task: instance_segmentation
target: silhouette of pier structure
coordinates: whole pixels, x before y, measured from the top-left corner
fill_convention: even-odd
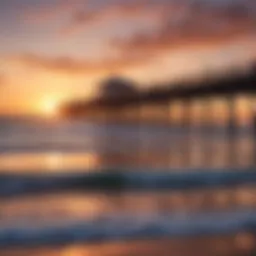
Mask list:
[[[249,113],[249,119],[247,116],[247,127],[252,140],[251,160],[253,163],[256,149],[256,121],[255,114],[256,70],[256,65],[252,65],[247,71],[234,71],[218,77],[214,76],[195,81],[185,81],[174,83],[167,83],[152,85],[150,89],[142,91],[137,91],[133,89],[134,85],[128,81],[120,79],[111,79],[103,85],[110,88],[106,97],[102,96],[88,102],[75,102],[68,105],[64,111],[71,116],[86,116],[95,120],[121,122],[130,122],[138,124],[138,142],[137,153],[141,154],[140,141],[140,135],[146,130],[142,128],[149,124],[158,125],[164,125],[173,128],[177,128],[181,131],[185,131],[187,135],[193,130],[198,130],[204,135],[204,141],[211,137],[210,132],[219,127],[225,132],[225,139],[227,140],[229,161],[232,166],[236,164],[236,155],[239,150],[236,145],[237,137],[242,129],[239,123],[239,118],[238,101],[239,97],[245,98],[247,102],[247,110]],[[183,161],[189,162],[191,159],[189,146],[195,136],[191,136],[185,140],[186,145],[182,145],[182,149]],[[212,154],[211,145],[205,145],[202,150],[204,151],[204,161],[208,164]],[[215,103],[219,98],[222,101],[224,110],[219,109],[217,114]],[[114,139],[110,136],[107,144],[112,143]],[[118,95],[118,88],[123,88],[123,92]],[[196,105],[199,105],[200,109],[196,111]],[[221,117],[224,113],[224,120],[220,121]],[[179,150],[178,144],[175,151]],[[176,113],[178,104],[178,114]]]
[[[254,96],[256,89],[256,65],[246,72],[237,72],[233,71],[228,74],[217,77],[208,77],[199,81],[183,81],[175,83],[166,83],[153,85],[150,89],[142,91],[133,91],[129,86],[129,81],[124,80],[117,78],[113,78],[106,82],[108,87],[114,87],[109,89],[113,91],[111,95],[110,91],[107,96],[102,95],[92,101],[86,102],[75,102],[68,105],[64,111],[70,115],[98,115],[102,114],[106,119],[111,116],[120,119],[129,119],[125,112],[129,110],[134,110],[133,114],[139,114],[140,120],[144,121],[141,109],[148,106],[155,106],[160,110],[158,114],[162,113],[163,119],[171,121],[170,111],[172,108],[173,103],[180,102],[183,110],[182,115],[182,119],[185,125],[189,125],[191,113],[193,110],[191,106],[194,100],[204,100],[206,112],[206,116],[209,116],[211,103],[214,98],[222,98],[226,101],[229,113],[229,121],[227,127],[231,130],[235,129],[236,111],[236,100],[237,96],[245,95],[251,100],[253,112]],[[123,90],[120,96],[116,91],[120,89]]]

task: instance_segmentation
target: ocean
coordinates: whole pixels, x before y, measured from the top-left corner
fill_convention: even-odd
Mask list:
[[[240,127],[236,136],[231,136],[224,127],[201,128],[195,127],[190,129],[165,125],[133,124],[123,124],[91,123],[84,121],[38,119],[32,118],[1,118],[0,123],[0,169],[12,171],[17,170],[51,171],[69,169],[80,169],[85,170],[89,168],[108,167],[160,167],[181,168],[238,167],[249,167],[254,164],[254,146],[256,140],[250,127]]]
[[[17,188],[20,184],[17,177],[24,178],[27,174],[37,178],[54,175],[62,176],[67,175],[72,176],[85,173],[96,173],[110,170],[130,172],[136,170],[156,173],[161,169],[161,174],[174,172],[183,173],[196,171],[203,172],[227,171],[231,169],[253,171],[255,164],[255,151],[256,140],[250,127],[240,127],[235,135],[228,134],[226,127],[196,127],[188,128],[165,125],[148,124],[94,123],[82,120],[58,120],[27,118],[1,118],[0,123],[0,174],[3,179],[7,174],[9,178],[16,177],[16,184],[10,182],[10,190]],[[232,217],[235,224],[238,217],[250,215],[256,210],[256,187],[252,184],[245,184],[240,186],[190,190],[177,189],[171,192],[163,190],[131,191],[122,190],[114,192],[101,190],[88,192],[73,190],[48,192],[36,194],[32,192],[23,196],[18,193],[11,197],[5,197],[1,188],[0,205],[0,255],[69,255],[73,256],[88,255],[140,255],[144,253],[148,255],[168,255],[169,250],[175,251],[182,255],[204,255],[203,252],[212,252],[208,255],[232,255],[226,252],[240,252],[242,256],[255,245],[255,236],[247,232],[235,232],[207,237],[195,236],[192,244],[189,238],[169,240],[164,237],[159,240],[150,240],[150,236],[143,240],[130,241],[126,243],[120,241],[92,243],[85,245],[81,242],[60,244],[58,248],[49,246],[34,246],[20,249],[1,247],[2,238],[7,230],[30,228],[34,229],[42,227],[47,230],[64,226],[71,230],[78,223],[97,222],[117,218],[113,225],[122,229],[127,221],[136,220],[136,226],[143,226],[146,220],[153,221],[154,231],[159,224],[162,217],[170,216],[169,221],[164,221],[165,225],[175,223],[176,216],[182,216],[183,220],[188,220],[193,214],[240,213]],[[214,217],[206,222],[213,226],[219,221]],[[191,251],[193,247],[201,249],[199,254]],[[115,231],[109,231],[115,237],[119,235]],[[153,234],[149,229],[145,234]],[[159,226],[159,230],[163,230],[163,226]],[[55,234],[61,237],[61,232]],[[185,249],[184,242],[188,245]]]

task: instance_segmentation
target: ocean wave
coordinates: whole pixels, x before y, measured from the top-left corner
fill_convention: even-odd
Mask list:
[[[190,216],[166,215],[147,218],[137,218],[134,216],[115,215],[102,217],[91,221],[69,224],[65,224],[45,228],[41,227],[7,228],[0,228],[0,247],[4,248],[40,246],[45,245],[59,245],[82,242],[87,243],[105,241],[115,241],[126,240],[179,237],[193,237],[197,235],[213,235],[234,234],[240,232],[256,232],[256,212],[251,210],[238,210],[234,212],[216,212],[198,213]]]
[[[203,170],[197,170],[186,172],[180,172],[173,170],[173,172],[167,172],[167,170],[157,170],[153,171],[148,169],[144,171],[139,169],[135,170],[117,169],[110,169],[108,170],[93,170],[83,173],[75,174],[74,170],[64,174],[24,175],[20,175],[0,174],[0,197],[18,197],[30,194],[58,192],[65,191],[107,191],[134,190],[138,191],[149,190],[184,190],[204,188],[213,188],[233,186],[248,184],[256,184],[256,171],[246,169],[236,170],[215,170],[211,169]]]

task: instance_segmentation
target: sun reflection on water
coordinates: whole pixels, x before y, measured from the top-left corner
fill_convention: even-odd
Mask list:
[[[96,154],[88,153],[68,153],[52,152],[47,153],[40,153],[14,154],[0,155],[0,170],[11,172],[23,171],[34,172],[42,172],[40,171],[46,172],[53,171],[60,172],[72,170],[76,170],[77,171],[82,170],[86,171],[88,169],[93,168],[97,168],[99,164],[99,160]]]

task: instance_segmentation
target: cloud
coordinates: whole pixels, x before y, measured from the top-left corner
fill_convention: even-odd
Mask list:
[[[24,10],[21,16],[21,19],[27,21],[39,24],[43,24],[46,22],[50,22],[55,19],[57,19],[62,16],[70,13],[77,9],[80,5],[85,3],[85,1],[81,0],[58,0],[56,1],[49,3],[51,4],[38,5],[34,5],[29,7]]]
[[[116,22],[122,21],[121,22],[136,18],[145,19],[158,19],[163,16],[168,12],[175,8],[177,4],[169,2],[164,2],[160,0],[160,3],[155,1],[141,0],[135,1],[129,1],[123,2],[121,1],[110,4],[107,4],[98,8],[92,10],[84,9],[78,9],[71,14],[71,18],[69,22],[64,26],[61,32],[65,34],[72,34],[76,32],[82,31],[92,25],[96,25],[113,20]]]
[[[211,26],[219,23],[219,18],[223,23],[225,17],[225,22],[236,22],[250,19],[251,21],[255,22],[256,10],[256,4],[251,1],[243,0],[229,1],[199,0],[194,1],[188,0],[148,0],[126,1],[119,0],[112,2],[106,1],[105,5],[100,5],[96,8],[91,9],[83,8],[74,9],[70,16],[70,20],[64,26],[62,30],[63,33],[71,34],[75,32],[82,31],[93,24],[102,24],[111,20],[117,22],[126,22],[136,18],[146,19],[159,25],[167,23],[172,23],[178,25],[187,22],[187,23],[196,21],[202,24],[206,21],[211,21]],[[138,23],[138,28],[140,27]]]
[[[0,74],[0,88],[4,83],[5,79],[3,75],[4,74]]]
[[[20,65],[24,67],[43,70],[50,72],[57,72],[67,74],[80,74],[84,75],[89,74],[89,75],[98,74],[96,75],[112,72],[119,72],[125,69],[130,68],[141,65],[147,60],[141,56],[127,56],[126,58],[116,57],[105,59],[98,61],[83,60],[79,60],[69,57],[46,57],[27,53],[15,56],[9,57],[8,60],[16,64]]]
[[[162,54],[168,55],[170,51],[185,50],[189,49],[193,51],[197,48],[202,49],[226,44],[255,33],[255,22],[256,6],[242,0],[232,1],[222,1],[217,3],[216,1],[164,0],[157,0],[121,1],[121,0],[110,3],[107,0],[104,5],[100,4],[90,10],[85,8],[84,1],[77,0],[81,8],[75,8],[72,1],[63,0],[58,2],[60,5],[51,11],[55,14],[62,10],[68,11],[71,16],[71,18],[63,31],[70,32],[80,29],[86,28],[89,24],[98,24],[104,21],[113,20],[117,23],[126,19],[137,17],[144,17],[154,21],[158,25],[147,32],[134,34],[125,39],[111,39],[111,47],[119,52],[119,57],[108,58],[95,62],[85,59],[80,60],[68,57],[49,57],[31,54],[22,54],[11,58],[14,62],[30,68],[36,68],[53,72],[60,72],[68,74],[96,74],[110,72],[119,72],[123,70],[140,66],[145,65],[150,61],[154,60]]]
[[[256,14],[256,8],[254,9],[250,8],[250,6],[238,2],[235,4],[231,4],[224,6],[214,6],[201,3],[191,4],[184,4],[175,14],[167,15],[162,19],[160,25],[157,30],[150,33],[142,33],[136,34],[129,38],[124,40],[112,40],[113,47],[117,47],[120,51],[134,53],[154,54],[158,52],[162,52],[168,50],[176,50],[181,48],[198,47],[207,47],[211,45],[216,45],[225,43],[251,34],[255,34],[256,22],[255,16]]]
[[[218,36],[216,32],[232,33],[228,29],[235,31],[236,26],[238,33],[243,29],[239,30],[242,26],[247,30],[248,26],[255,29],[256,5],[254,1],[242,0],[225,0],[221,1],[209,0],[141,0],[136,1],[132,0],[127,1],[121,0],[107,0],[103,2],[98,0],[58,0],[51,4],[38,6],[30,9],[26,14],[32,22],[39,21],[50,22],[54,19],[58,20],[59,25],[59,29],[58,33],[65,36],[71,36],[75,33],[84,31],[94,25],[102,26],[111,21],[110,24],[127,23],[132,20],[143,19],[147,21],[149,27],[154,24],[166,33],[172,34],[172,38],[177,37],[181,37],[185,38],[186,34],[198,33],[202,30],[202,37],[209,35]],[[133,26],[134,33],[141,30],[140,21],[137,26]]]
[[[6,73],[2,72],[1,74],[0,72],[0,87],[1,87],[7,83],[8,78]]]

